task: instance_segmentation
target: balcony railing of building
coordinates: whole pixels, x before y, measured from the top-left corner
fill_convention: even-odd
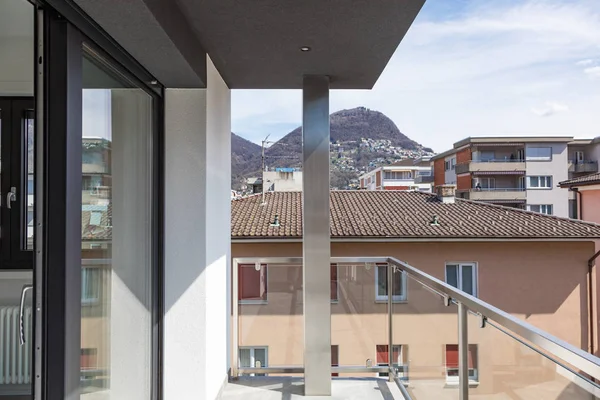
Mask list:
[[[414,180],[415,184],[432,183],[434,182],[434,176],[430,175],[417,175]]]
[[[475,172],[512,171],[525,171],[525,159],[513,159],[507,158],[505,159],[496,159],[474,160],[456,165],[456,173],[461,174],[471,172]]]
[[[578,173],[593,173],[598,172],[598,161],[579,161],[569,160],[569,172]]]
[[[515,200],[522,201],[526,200],[526,190],[523,188],[474,188],[467,190],[456,191],[462,198],[479,201],[508,200]]]
[[[503,398],[590,399],[600,395],[600,359],[524,321],[477,298],[475,267],[457,263],[446,268],[447,283],[393,257],[333,257],[331,261],[331,331],[322,334],[331,335],[332,375],[348,378],[385,377],[391,382],[395,382],[405,399],[470,398]],[[303,355],[302,258],[238,258],[233,260],[233,302],[232,377],[268,375],[300,375],[304,374]]]

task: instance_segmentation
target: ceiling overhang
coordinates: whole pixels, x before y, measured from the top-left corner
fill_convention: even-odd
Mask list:
[[[259,0],[251,1],[229,0],[75,0],[77,4],[126,50],[167,87],[202,87],[206,82],[206,52],[231,89],[301,89],[303,75],[328,75],[333,89],[370,89],[374,85],[426,0],[301,0]],[[301,51],[306,45],[311,51]]]

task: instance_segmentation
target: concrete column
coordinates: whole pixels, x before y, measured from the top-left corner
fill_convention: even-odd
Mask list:
[[[164,288],[165,299],[164,336],[164,400],[195,399],[215,399],[226,381],[229,366],[230,308],[230,167],[231,163],[230,122],[230,91],[211,62],[208,61],[208,89],[167,89],[165,95],[165,219],[164,246],[165,271]]]
[[[319,395],[326,396],[331,395],[331,321],[330,298],[330,262],[329,167],[330,128],[329,121],[329,79],[325,76],[305,76],[303,83],[303,241],[303,254],[304,320],[305,338],[304,342],[305,396]]]

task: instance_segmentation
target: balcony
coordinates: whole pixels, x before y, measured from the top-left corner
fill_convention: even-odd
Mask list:
[[[593,173],[598,172],[598,161],[587,161],[583,162],[581,161],[577,162],[570,160],[569,163],[569,173]]]
[[[518,174],[525,174],[525,161],[516,159],[514,160],[506,159],[498,160],[477,161],[470,161],[465,163],[457,164],[455,168],[457,174],[461,174],[475,172],[514,172]]]
[[[331,261],[331,331],[322,333],[331,337],[332,398],[363,399],[475,399],[491,398],[570,399],[581,400],[600,395],[600,386],[595,381],[600,375],[600,359],[545,332],[520,319],[429,275],[406,263],[390,257],[333,257]],[[223,399],[299,399],[303,397],[303,313],[302,258],[237,258],[233,260],[233,327],[231,380],[223,392]]]
[[[476,201],[507,201],[511,200],[518,201],[526,201],[526,191],[522,188],[495,188],[491,189],[485,188],[480,189],[472,189],[465,191],[460,191],[463,198]]]
[[[433,183],[434,181],[434,176],[430,175],[426,176],[421,175],[417,175],[414,180],[415,184],[420,184]]]

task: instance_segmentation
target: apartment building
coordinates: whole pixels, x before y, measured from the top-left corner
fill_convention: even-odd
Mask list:
[[[462,198],[493,203],[561,217],[576,217],[576,205],[574,194],[560,188],[557,183],[587,173],[598,171],[598,157],[600,153],[597,140],[582,140],[571,137],[479,137],[464,139],[454,144],[453,148],[432,158],[434,174],[434,185],[447,184],[456,184],[458,194]]]
[[[587,306],[596,294],[587,290],[589,275],[588,262],[594,254],[594,239],[600,235],[600,225],[542,215],[512,208],[455,199],[448,192],[441,197],[426,193],[397,191],[332,191],[331,196],[331,257],[366,257],[366,262],[330,263],[331,337],[332,366],[360,367],[365,365],[386,366],[389,361],[388,322],[393,326],[393,361],[413,398],[450,399],[456,397],[457,330],[445,328],[456,324],[456,310],[445,306],[443,299],[406,274],[394,273],[390,290],[386,282],[387,264],[376,262],[376,258],[385,254],[420,268],[432,276],[535,325],[582,349],[594,351],[598,333]],[[303,362],[303,327],[302,266],[293,259],[302,256],[302,236],[301,193],[267,193],[265,205],[258,196],[232,201],[232,251],[234,284],[237,289],[237,329],[234,335],[235,360],[242,374],[257,365],[271,368],[301,366]],[[476,314],[469,318],[469,367],[470,393],[476,398],[526,392],[529,398],[559,399],[563,398],[586,399],[590,396],[559,376],[556,369],[548,368],[544,358],[510,340],[492,327],[481,328]],[[358,374],[364,377],[383,376],[384,372]],[[393,301],[391,321],[388,306],[390,293]],[[554,382],[550,390],[543,382]],[[339,373],[343,377],[357,374]]]
[[[396,162],[392,164],[378,167],[364,174],[359,177],[360,184],[360,188],[366,190],[417,190],[425,192],[431,192],[432,172],[429,158],[421,158],[419,159],[407,159]]]

